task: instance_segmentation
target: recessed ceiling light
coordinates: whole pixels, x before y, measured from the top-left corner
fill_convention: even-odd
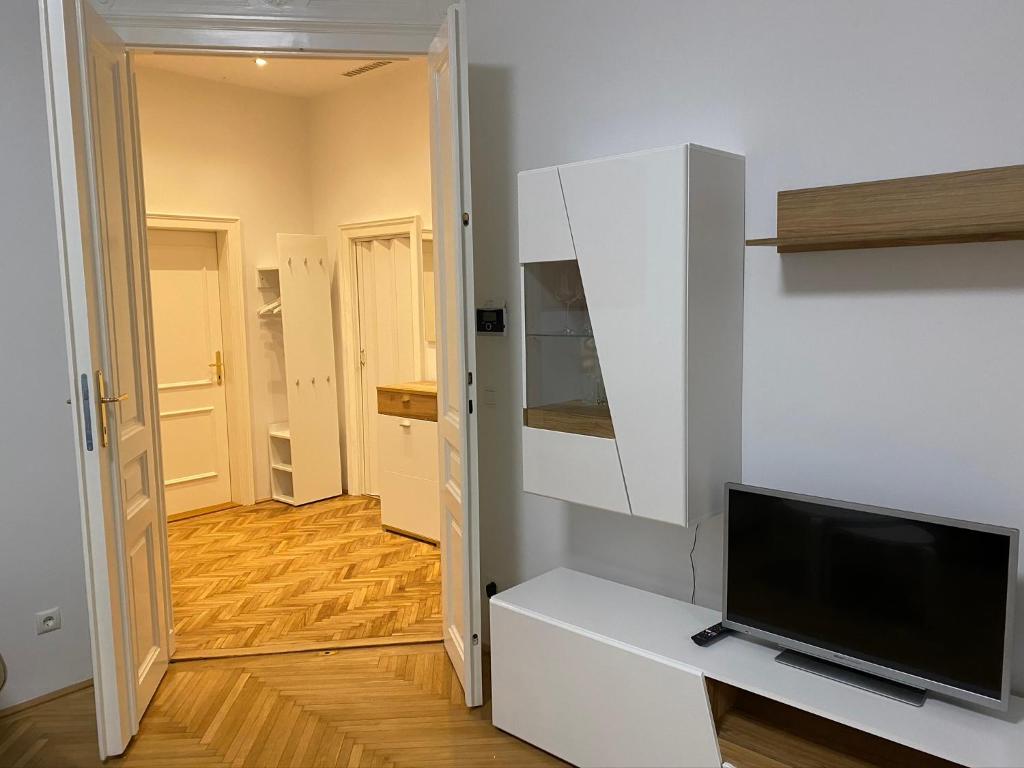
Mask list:
[[[255,60],[256,67],[264,67],[268,64],[267,60],[261,57],[257,57]]]

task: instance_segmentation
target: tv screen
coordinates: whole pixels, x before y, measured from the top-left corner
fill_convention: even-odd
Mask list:
[[[1008,675],[1008,624],[1016,563],[1017,532],[1013,530],[741,486],[727,487],[725,625],[778,641],[787,646],[835,661],[835,654],[876,667],[853,665],[916,686],[1005,704]]]

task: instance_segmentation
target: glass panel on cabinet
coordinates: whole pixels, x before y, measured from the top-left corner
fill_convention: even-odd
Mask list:
[[[530,427],[608,438],[615,437],[583,285],[577,261],[569,261],[535,262],[524,265],[523,280],[525,316],[526,396],[524,424]]]

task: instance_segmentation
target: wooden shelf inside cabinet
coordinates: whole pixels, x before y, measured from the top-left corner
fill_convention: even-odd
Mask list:
[[[524,408],[523,421],[525,426],[540,429],[605,438],[614,438],[615,434],[608,404],[594,404],[583,401],[569,401],[550,405]]]
[[[783,253],[1016,240],[1024,240],[1024,165],[1009,166],[778,192],[777,237],[746,240],[749,246],[772,245]]]
[[[290,429],[287,425],[284,426],[272,428],[269,432],[270,437],[285,440],[290,440],[291,436]]]
[[[956,764],[828,719],[706,677],[708,696],[723,759],[732,764],[804,765],[809,763],[837,768],[853,768],[866,765],[881,765],[905,768],[958,768]]]
[[[274,463],[271,465],[273,469],[279,471],[290,473],[293,471],[290,464]]]

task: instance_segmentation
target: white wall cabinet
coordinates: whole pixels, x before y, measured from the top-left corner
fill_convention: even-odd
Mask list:
[[[740,479],[744,201],[744,157],[690,144],[519,173],[519,250],[522,267],[522,313],[524,389],[523,483],[525,491],[680,525],[689,525],[722,510],[724,482]]]

